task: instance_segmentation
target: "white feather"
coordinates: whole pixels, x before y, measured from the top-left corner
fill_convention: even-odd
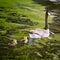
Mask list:
[[[29,33],[29,37],[32,38],[40,38],[49,37],[50,33],[49,34],[49,29],[45,29],[47,30],[38,28],[34,30],[31,30],[29,31],[33,33]]]

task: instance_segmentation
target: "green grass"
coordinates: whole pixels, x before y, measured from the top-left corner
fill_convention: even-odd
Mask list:
[[[0,8],[2,10],[3,10],[0,15],[0,16],[7,17],[9,16],[10,11],[13,12],[17,12],[15,13],[22,15],[20,16],[24,15],[28,17],[32,22],[36,22],[39,23],[33,26],[28,27],[30,28],[20,29],[21,30],[28,30],[38,28],[40,27],[41,28],[45,27],[44,26],[44,19],[45,17],[44,16],[45,14],[43,10],[45,9],[45,7],[41,5],[37,4],[34,4],[32,0],[24,0],[26,1],[22,0],[16,0],[18,1],[15,0],[11,1],[13,0],[8,0],[4,1],[6,0],[2,1],[2,0],[0,2],[0,4],[1,2],[0,7],[6,7],[3,9],[4,8]],[[5,29],[11,29],[13,27],[22,26],[23,24],[22,25],[17,23],[13,23],[9,22],[10,23],[6,22],[5,22],[5,26],[4,24]],[[14,37],[15,36],[16,37],[17,35],[17,37],[25,35],[22,33],[18,33],[10,36]],[[0,19],[0,20],[4,20],[3,19]],[[5,21],[6,19],[4,18]],[[3,22],[2,21],[2,23],[3,23]],[[42,22],[42,23],[41,24],[41,22]]]
[[[1,43],[2,40],[2,43],[10,43],[11,40],[7,39],[5,36],[6,35],[6,33],[10,32],[10,35],[7,34],[8,38],[11,38],[12,40],[17,39],[18,43],[16,46],[12,47],[11,46],[6,49],[6,48],[2,49],[0,48],[0,53],[2,53],[0,54],[0,60],[10,60],[11,59],[11,60],[39,60],[40,59],[40,60],[58,60],[58,59],[53,59],[54,57],[57,57],[59,53],[60,54],[60,50],[59,50],[60,49],[60,41],[59,40],[60,40],[60,34],[55,34],[51,36],[51,39],[48,38],[36,39],[33,40],[34,43],[32,45],[25,44],[22,42],[23,37],[28,36],[28,33],[26,31],[32,30],[31,29],[35,29],[35,28],[44,28],[44,26],[45,24],[44,23],[46,22],[44,20],[45,20],[45,11],[44,11],[45,10],[45,6],[41,5],[41,4],[36,4],[32,0],[0,0],[0,10],[2,10],[2,11],[0,11],[0,28],[2,29],[0,30],[0,43]],[[25,23],[23,23],[22,24],[20,23],[22,21],[24,22],[24,19],[22,19],[24,15],[25,18],[28,18],[29,21],[27,22],[28,24],[26,24],[26,22]],[[52,19],[51,16],[48,17],[48,21],[50,23],[52,22]],[[10,20],[8,19],[9,16],[10,18],[14,18],[14,19],[10,19]],[[32,25],[29,25],[29,23],[28,22],[30,22],[30,24],[32,23]],[[14,21],[14,20],[16,20],[15,22],[12,22],[12,20]],[[15,19],[15,18],[19,18],[19,19]],[[19,22],[16,22],[16,21],[19,21]],[[13,13],[13,14],[10,14]],[[20,19],[20,21],[19,20]],[[7,31],[9,31],[7,32]],[[51,41],[51,40],[53,40]],[[8,20],[9,20],[9,21]],[[52,41],[53,41],[53,42]],[[52,42],[52,43],[51,42]],[[1,45],[1,44],[0,44]],[[58,46],[57,45],[58,45]],[[0,46],[1,47],[1,46]],[[56,46],[57,46],[57,47]],[[56,48],[56,49],[55,49]],[[52,59],[51,59],[52,58]]]
[[[53,39],[54,40],[60,40],[60,33],[59,33],[55,34],[55,35]]]
[[[32,22],[37,22],[37,24],[32,26],[28,26],[28,28],[22,29],[18,29],[18,30],[22,31],[26,30],[24,31],[37,28],[44,28],[44,25],[45,21],[44,23],[45,17],[45,13],[44,9],[45,11],[45,6],[43,6],[40,4],[35,4],[34,1],[30,0],[12,0],[14,1],[10,0],[3,0],[5,1],[0,0],[0,7],[6,7],[3,9],[4,8],[0,8],[1,9],[4,11],[0,12],[1,13],[0,16],[7,17],[9,16],[9,13],[14,12],[18,13],[16,14],[22,16],[23,15],[27,16]],[[24,24],[14,23],[8,22],[4,22],[6,23],[2,22],[2,25],[6,28],[4,29],[10,29],[14,27],[24,26]],[[17,38],[15,37],[19,38],[21,36],[27,35],[22,32],[20,32],[12,35],[10,36],[12,37],[14,37]],[[58,38],[59,34],[55,34],[57,35],[53,38],[56,39],[60,39],[60,38],[59,36]],[[49,19],[49,24],[52,20],[52,19],[49,15],[48,21]],[[4,19],[0,18],[0,22],[1,20],[6,21],[6,18],[2,18]],[[4,26],[3,24],[4,23]],[[1,24],[0,23],[0,25],[1,25]]]

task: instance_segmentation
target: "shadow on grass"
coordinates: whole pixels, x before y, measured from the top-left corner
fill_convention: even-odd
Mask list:
[[[57,3],[57,4],[54,2],[49,1],[45,0],[33,0],[35,4],[40,4],[44,6],[48,7],[49,10],[55,10],[53,9],[57,10],[55,9],[60,9],[60,4]]]
[[[53,4],[54,3],[46,0],[33,0],[36,4],[40,4],[45,6]]]

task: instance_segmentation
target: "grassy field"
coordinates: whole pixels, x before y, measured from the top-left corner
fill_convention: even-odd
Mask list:
[[[6,21],[6,18],[7,18],[12,15],[9,15],[10,13],[16,13],[17,15],[16,16],[19,15],[19,17],[25,16],[26,18],[30,19],[33,22],[33,24],[35,24],[35,25],[32,26],[29,26],[29,24],[28,24],[28,28],[25,28],[25,29],[20,29],[20,30],[29,30],[29,29],[39,28],[39,27],[42,28],[44,26],[44,18],[45,18],[44,15],[45,15],[45,11],[43,11],[45,7],[41,5],[38,4],[34,4],[33,1],[30,0],[28,1],[28,0],[25,1],[21,0],[20,1],[18,0],[18,1],[15,1],[13,0],[13,1],[9,0],[6,1],[4,0],[4,1],[0,1],[1,4],[0,4],[0,6],[1,7],[0,10],[2,10],[2,12],[0,11],[1,14],[0,15],[3,18],[0,18],[0,20],[2,22],[2,25],[3,25],[3,22],[5,25],[4,25],[5,29],[8,29],[8,28],[11,29],[12,27],[17,27],[17,26],[24,26],[25,24],[14,23],[14,22],[11,23],[11,22],[8,22]],[[20,34],[18,33],[11,36],[14,36],[15,35],[18,36],[18,35],[21,36],[22,34]],[[15,18],[15,16],[13,16]],[[6,17],[6,18],[3,17]],[[2,20],[4,20],[2,21]],[[41,23],[41,22],[43,22]],[[12,18],[12,17],[11,17]],[[35,24],[36,23],[36,24]]]
[[[14,34],[13,34],[10,36],[14,38],[18,38],[18,37],[26,35],[27,34],[24,34],[20,31],[24,30],[22,31],[27,30],[38,28],[44,28],[44,25],[45,21],[44,23],[45,17],[45,6],[44,6],[40,4],[35,4],[34,1],[30,0],[24,0],[26,1],[22,0],[16,0],[18,1],[15,0],[11,1],[13,0],[8,0],[4,1],[6,0],[2,1],[2,0],[0,2],[0,17],[3,17],[1,18],[0,19],[1,23],[0,26],[2,24],[7,31],[7,29],[11,29],[12,27],[16,27],[14,28],[18,27],[25,26],[25,22],[24,24],[11,22],[7,22],[6,19],[10,16],[12,16],[12,15],[9,14],[12,13],[16,13],[16,16],[13,16],[15,19],[15,17],[19,18],[17,17],[23,17],[23,16],[29,19],[31,19],[29,20],[33,22],[33,25],[28,25],[30,24],[26,25],[29,27],[27,28],[17,29],[21,32]],[[52,19],[49,15],[48,22],[51,23]],[[56,36],[56,40],[57,38],[60,39],[59,36],[58,38],[59,34],[57,34]],[[4,17],[5,17],[5,18],[4,19]],[[13,17],[11,17],[11,18],[12,18]],[[17,20],[18,20],[18,19],[17,18]],[[3,20],[3,21],[2,22],[2,20]],[[4,24],[5,25],[3,25],[3,24]],[[55,38],[55,37],[54,36],[54,38]],[[57,35],[58,35],[58,36],[57,36]]]
[[[54,59],[58,56],[60,58],[58,55],[60,54],[60,33],[55,33],[55,34],[50,36],[50,39],[47,38],[37,39],[38,40],[34,39],[35,44],[34,42],[33,45],[31,45],[23,43],[24,42],[20,40],[24,39],[22,38],[28,36],[28,32],[25,32],[31,30],[31,29],[40,28],[44,28],[45,18],[45,11],[46,13],[45,8],[46,6],[41,5],[43,4],[37,4],[32,0],[0,0],[0,60],[57,60],[59,59]],[[13,40],[16,39],[18,43],[16,46],[8,46],[7,47],[8,43],[12,43],[10,41]],[[48,18],[48,22],[51,23],[52,23],[52,19],[51,14]],[[6,38],[7,36],[8,38],[8,39]],[[9,39],[10,37],[10,40]]]

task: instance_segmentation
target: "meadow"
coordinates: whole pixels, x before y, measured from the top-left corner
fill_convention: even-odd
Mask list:
[[[59,60],[60,58],[59,59],[60,53],[60,49],[59,51],[60,43],[59,45],[60,39],[60,33],[54,33],[54,35],[51,35],[49,40],[48,38],[36,39],[38,40],[34,39],[35,40],[33,44],[31,45],[26,44],[22,41],[25,36],[29,36],[27,35],[30,33],[26,32],[32,29],[39,28],[44,28],[45,22],[45,18],[46,6],[43,6],[45,5],[35,3],[33,0],[0,0],[0,59],[3,60],[40,60],[38,59],[43,60],[47,60],[45,59],[50,60],[48,59],[53,60]],[[9,44],[11,40],[12,40],[15,39],[19,42],[18,43],[16,46],[8,46],[8,42]],[[52,23],[53,22],[53,18],[51,16],[53,15],[49,15],[48,18],[48,23]]]

